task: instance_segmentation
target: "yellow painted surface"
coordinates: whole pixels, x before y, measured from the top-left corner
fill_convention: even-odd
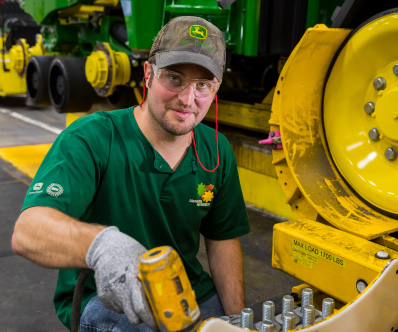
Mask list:
[[[89,114],[85,112],[77,112],[75,113],[67,113],[66,116],[66,127],[67,127],[73,122],[79,118],[83,116]]]
[[[218,122],[238,128],[242,128],[266,133],[269,131],[269,126],[268,122],[270,117],[271,104],[258,104],[252,105],[234,102],[219,100],[218,103]],[[215,103],[213,103],[204,120],[215,121],[216,110]]]
[[[177,252],[172,248],[168,246],[162,246],[151,249],[139,257],[139,272],[138,276],[144,286],[145,291],[156,320],[159,326],[164,326],[167,331],[187,331],[186,326],[197,326],[201,321],[197,302],[183,264]],[[196,332],[196,327],[191,330]]]
[[[393,260],[398,258],[398,252],[383,246],[339,230],[335,228],[307,219],[303,218],[274,225],[273,242],[273,255],[272,266],[289,274],[322,291],[332,297],[346,303],[354,299],[359,293],[356,287],[357,281],[361,279],[369,285],[383,269],[388,261],[376,258],[375,254],[380,251],[387,251]]]
[[[398,111],[397,107],[398,87],[398,77],[393,73],[393,68],[397,61],[398,45],[395,41],[398,28],[398,16],[394,14],[381,17],[371,22],[352,36],[339,55],[328,80],[325,91],[324,102],[324,114],[325,132],[331,153],[334,161],[342,175],[353,188],[367,201],[381,209],[393,213],[398,214],[398,164],[396,160],[390,160],[385,157],[385,151],[389,148],[398,148]],[[385,89],[379,91],[374,88],[373,81],[378,77],[382,77],[386,83]],[[380,134],[378,141],[370,139],[368,133],[372,128],[376,128]],[[373,114],[367,114],[364,109],[365,103],[373,102],[375,106]],[[355,81],[355,90],[352,86]]]
[[[25,174],[32,178],[33,178],[39,166],[50,148],[52,144],[39,144],[41,145],[20,146],[16,147],[12,147],[0,148],[0,157],[11,164],[20,171]]]
[[[282,216],[286,218],[293,218],[293,214],[289,205],[285,203],[286,201],[284,194],[277,178],[259,173],[240,167],[238,167],[240,181],[244,198],[246,202],[266,210]]]
[[[304,198],[312,208],[303,210],[298,203],[294,209],[296,218],[304,216],[301,211],[310,212],[305,217],[312,220],[319,220],[318,216],[314,215],[314,210],[325,220],[340,229],[366,239],[372,239],[398,230],[398,224],[396,219],[390,218],[369,207],[357,196],[341,177],[330,157],[324,136],[322,124],[322,111],[323,89],[329,66],[340,45],[349,34],[351,30],[337,29],[329,29],[325,26],[321,26],[308,30],[294,50],[285,65],[277,84],[272,106],[271,130],[281,130],[283,150],[274,152],[274,164],[290,204],[295,200]],[[358,131],[354,131],[354,135],[359,135]]]

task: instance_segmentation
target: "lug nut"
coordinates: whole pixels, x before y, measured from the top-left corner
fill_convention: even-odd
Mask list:
[[[335,307],[335,303],[333,299],[331,298],[324,298],[322,304],[322,319],[324,319],[333,314],[334,312]]]
[[[252,330],[253,328],[253,310],[249,308],[246,308],[242,310],[241,315],[241,326],[242,328],[246,328]]]
[[[393,161],[397,158],[397,151],[394,147],[390,147],[385,150],[385,156],[388,160]]]
[[[380,139],[380,133],[377,128],[373,128],[369,131],[368,135],[371,140],[375,141],[379,141]]]
[[[379,77],[377,78],[373,81],[373,85],[376,90],[384,90],[386,87],[386,81],[383,77]]]
[[[373,102],[369,102],[365,104],[364,109],[367,114],[370,115],[374,112],[375,108],[375,103]]]
[[[302,307],[303,315],[303,327],[306,327],[313,324],[315,321],[315,307],[312,305],[306,305]]]
[[[393,72],[397,77],[398,75],[398,63],[396,63],[393,67]]]

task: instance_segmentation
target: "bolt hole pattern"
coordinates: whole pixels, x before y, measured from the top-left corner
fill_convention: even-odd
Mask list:
[[[281,81],[283,81],[284,77],[283,79],[283,75],[281,78]]]
[[[280,175],[281,174],[284,172],[280,171]]]
[[[287,184],[285,181],[284,185],[286,186]]]
[[[294,207],[297,209],[300,207],[296,206]]]
[[[297,197],[300,199],[303,197],[300,195]]]
[[[280,90],[278,90],[277,92],[278,96],[280,94]]]
[[[398,270],[396,270],[396,274],[398,274]]]

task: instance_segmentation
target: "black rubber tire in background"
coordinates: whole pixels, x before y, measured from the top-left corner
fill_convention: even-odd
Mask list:
[[[89,111],[93,104],[101,98],[95,93],[93,88],[88,82],[85,75],[85,58],[79,57],[65,57],[55,57],[52,61],[48,75],[49,88],[49,92],[51,103],[56,110],[61,113],[70,112],[84,112]]]

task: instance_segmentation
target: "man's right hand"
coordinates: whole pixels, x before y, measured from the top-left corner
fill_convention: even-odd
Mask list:
[[[94,270],[98,296],[106,308],[113,310],[119,313],[125,313],[127,317],[134,325],[143,322],[154,331],[159,330],[146,297],[144,289],[138,277],[138,258],[147,251],[141,244],[134,239],[119,231],[117,227],[112,226],[105,229],[98,234],[93,241],[87,253],[86,260],[88,267]]]

